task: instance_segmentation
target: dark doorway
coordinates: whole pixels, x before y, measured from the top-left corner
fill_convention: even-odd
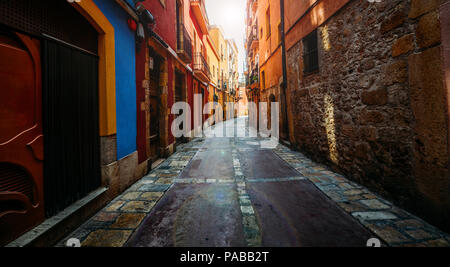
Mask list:
[[[147,150],[147,154],[152,163],[160,157],[160,111],[161,107],[159,83],[160,79],[161,66],[162,58],[155,52],[150,48],[150,79],[149,96],[150,108],[149,112],[150,120],[148,132]]]
[[[99,120],[98,105],[99,101],[98,88],[98,57],[56,41],[45,39],[43,43],[42,51],[43,71],[43,116],[45,141],[44,146],[45,157],[44,168],[45,208],[47,216],[52,216],[97,188],[101,185],[100,169]]]
[[[272,103],[274,103],[276,102],[276,98],[273,93],[269,96],[269,100],[267,104],[268,106],[267,120],[268,122],[268,129],[272,130]]]
[[[186,102],[186,96],[185,89],[186,87],[185,76],[182,72],[175,71],[175,103],[180,102]],[[176,138],[176,145],[178,145],[187,141],[184,135],[183,137]],[[180,114],[176,115],[176,117],[185,116],[185,115],[181,109]],[[181,124],[179,129],[181,129],[186,126],[182,124]]]

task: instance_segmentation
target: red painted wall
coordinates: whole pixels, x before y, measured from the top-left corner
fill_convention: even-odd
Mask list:
[[[169,111],[168,126],[169,135],[168,136],[168,143],[171,144],[176,141],[175,140],[171,130],[172,123],[174,119],[174,115],[170,112],[174,103],[174,67],[173,63],[174,59],[172,57],[168,57],[167,59],[168,67],[168,88],[167,103]]]
[[[190,129],[192,129],[193,117],[193,87],[194,89],[193,81],[193,77],[192,73],[188,73],[187,76],[187,100],[189,105],[191,109],[191,122]]]
[[[141,3],[153,14],[155,21],[153,28],[154,32],[158,34],[172,49],[176,49],[176,5],[175,0],[165,0],[165,8],[159,0],[147,0]]]

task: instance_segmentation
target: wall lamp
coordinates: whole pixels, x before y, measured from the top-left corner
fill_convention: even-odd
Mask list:
[[[143,5],[139,5],[136,10],[136,12],[139,17],[139,18],[143,24],[149,24],[154,23],[154,17]]]

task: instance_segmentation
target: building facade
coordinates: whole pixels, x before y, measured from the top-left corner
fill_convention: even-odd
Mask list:
[[[246,7],[246,36],[245,43],[247,59],[246,63],[246,67],[247,71],[246,73],[247,95],[249,100],[258,106],[260,94],[260,85],[259,64],[260,60],[259,53],[259,28],[258,17],[257,13],[259,0],[248,0]]]
[[[352,0],[325,0],[315,4],[305,1],[285,0],[285,24],[288,78],[287,94],[288,98],[290,141],[298,149],[320,162],[324,162],[334,169],[371,188],[403,207],[448,231],[450,218],[448,119],[449,110],[448,99],[449,82],[448,77],[449,17],[450,1],[401,0],[376,2]]]
[[[0,191],[2,204],[15,202],[0,216],[0,244],[5,244],[82,199],[90,199],[89,203],[68,216],[72,224],[79,223],[114,197],[133,180],[142,175],[138,166],[136,148],[136,124],[135,34],[127,25],[128,13],[113,1],[84,1],[70,4],[66,1],[48,1],[42,3],[21,1],[2,1],[0,5],[1,18],[0,69],[2,86],[11,92],[8,103],[2,103],[2,121],[13,121],[3,124],[0,158],[1,180]],[[60,228],[45,238],[58,238],[65,227],[64,222],[58,222],[54,228]],[[10,62],[19,62],[20,65],[11,65]],[[14,207],[24,207],[18,210]]]

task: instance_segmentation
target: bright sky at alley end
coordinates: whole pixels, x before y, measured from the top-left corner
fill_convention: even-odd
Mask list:
[[[206,0],[205,4],[208,15],[209,21],[211,25],[217,25],[221,26],[224,32],[225,38],[229,39],[230,38],[234,39],[239,50],[239,72],[242,73],[243,71],[243,64],[245,60],[245,50],[244,46],[245,28],[245,14],[246,0]]]

